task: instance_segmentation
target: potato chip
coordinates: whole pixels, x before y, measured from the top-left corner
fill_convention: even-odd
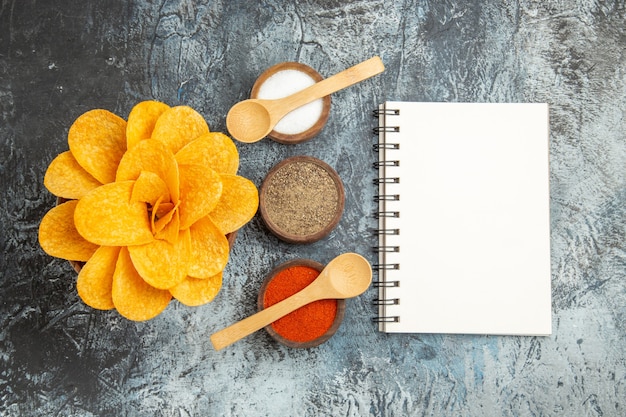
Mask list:
[[[172,201],[177,202],[179,198],[179,182],[178,165],[172,153],[168,151],[162,143],[151,139],[147,139],[139,142],[123,156],[119,164],[116,175],[116,181],[137,180],[143,170],[157,174],[167,184]]]
[[[148,216],[147,204],[142,202],[131,202],[131,195],[135,181],[124,181],[107,184],[93,190],[78,201],[74,215],[74,222],[78,231],[85,239],[98,245],[113,246],[124,246],[145,244],[154,240],[151,230],[150,220]]]
[[[170,196],[169,189],[166,183],[155,173],[148,171],[142,171],[135,182],[131,197],[131,201],[134,202],[138,201],[148,203],[153,207],[158,199],[159,200],[169,202],[171,197]]]
[[[181,229],[187,229],[197,220],[209,214],[215,207],[218,203],[223,190],[221,176],[211,169],[207,167],[199,165],[179,165],[180,185],[180,225]]]
[[[221,288],[223,279],[223,273],[219,272],[218,274],[206,279],[199,279],[190,277],[186,277],[183,281],[170,289],[170,293],[181,303],[188,306],[199,306],[207,303],[213,300]]]
[[[137,272],[130,258],[128,248],[122,247],[120,252],[113,277],[112,294],[112,299],[116,309],[122,316],[128,319],[138,321],[148,320],[160,314],[168,305],[172,297],[169,291],[155,288],[146,283]]]
[[[186,106],[176,106],[165,111],[158,119],[156,123],[151,137],[161,142],[174,154],[190,142],[202,135],[209,132],[209,128],[205,120],[200,114],[190,107]]]
[[[204,217],[196,222],[190,227],[191,241],[191,254],[188,275],[195,278],[205,279],[214,275],[225,268],[229,258],[229,244],[227,239],[223,233],[218,229],[208,217]]]
[[[50,164],[44,176],[44,184],[49,191],[56,196],[68,199],[77,199],[81,198],[88,192],[102,184],[80,166],[70,151],[66,151],[58,155]]]
[[[163,202],[159,199],[156,203],[152,210],[151,222],[152,230],[153,234],[157,234],[163,230],[165,226],[169,224],[177,210],[179,204],[175,205],[169,202]],[[177,222],[179,228],[179,218]]]
[[[199,137],[188,144],[176,153],[175,157],[179,164],[194,164],[203,165],[211,168],[220,174],[236,174],[239,166],[239,156],[237,148],[233,140],[224,134],[219,132],[210,132]]]
[[[162,197],[159,197],[152,208],[151,217],[150,215],[151,229],[153,236],[156,232],[156,222],[159,216],[158,215],[162,200]]]
[[[164,240],[155,240],[149,244],[137,246],[131,246],[128,248],[134,266],[139,274],[147,283],[156,288],[165,289],[170,288],[183,280],[187,275],[191,254],[191,242],[189,230],[181,231],[177,243],[174,245]]]
[[[180,218],[178,210],[173,210],[165,216],[157,220],[155,227],[156,232],[155,237],[157,239],[164,240],[168,242],[173,245],[176,245],[179,237],[180,223]]]
[[[101,246],[81,269],[78,275],[76,285],[78,294],[84,303],[95,309],[108,310],[114,308],[112,293],[113,277],[120,250],[120,247]]]
[[[162,202],[157,206],[159,207],[155,207],[156,215],[159,219],[167,215],[175,208],[177,208],[178,204],[174,205],[173,203],[169,202]]]
[[[106,110],[96,109],[87,112],[78,117],[69,129],[68,142],[70,150],[77,161],[84,169],[102,184],[109,183],[115,181],[117,167],[126,149],[126,139],[125,135],[126,123],[122,118]]]
[[[255,185],[249,180],[241,176],[229,175],[222,175],[223,189],[220,200],[209,216],[218,228],[225,234],[231,233],[240,228],[253,218],[257,211],[259,202],[258,191]]]
[[[156,101],[143,101],[134,106],[129,115],[126,130],[127,149],[130,149],[138,143],[139,141],[150,138],[156,122],[162,113],[171,108],[167,104]]]
[[[39,241],[40,245],[45,252],[51,256],[74,261],[88,261],[100,246],[86,240],[80,235],[75,226],[74,221],[74,216],[78,200],[70,200],[55,207],[48,211],[41,221],[39,229]]]

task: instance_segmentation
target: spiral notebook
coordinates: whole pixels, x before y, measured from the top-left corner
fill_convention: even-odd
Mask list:
[[[522,335],[551,335],[551,284],[549,194],[549,124],[548,105],[539,103],[517,104],[385,102],[375,113],[378,118],[377,134],[378,174],[378,251],[378,316],[379,330],[384,332]]]

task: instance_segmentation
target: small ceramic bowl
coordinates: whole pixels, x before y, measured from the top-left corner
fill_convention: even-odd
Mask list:
[[[296,62],[283,62],[269,68],[259,76],[252,88],[250,98],[271,99],[280,98],[292,94],[305,88],[308,83],[312,84],[323,80],[322,76],[312,68],[304,64]],[[296,144],[309,140],[318,134],[326,123],[329,116],[332,96],[328,95],[317,101],[304,106],[288,114],[267,136],[275,141],[284,144]],[[301,126],[303,122],[306,127],[297,130],[294,126]],[[281,123],[284,128],[290,126],[285,130],[281,131]]]
[[[275,165],[268,173],[261,186],[259,194],[259,210],[262,218],[269,230],[275,235],[288,243],[305,244],[317,241],[327,236],[337,225],[341,219],[345,205],[345,192],[341,179],[335,170],[323,161],[309,156],[295,156],[284,160]]]
[[[331,300],[336,302],[336,313],[334,319],[327,330],[321,335],[312,339],[304,341],[291,340],[278,332],[272,323],[264,328],[274,340],[288,347],[295,348],[311,348],[319,345],[325,342],[333,336],[341,325],[344,317],[346,305],[346,300],[343,299]],[[296,259],[284,263],[273,269],[266,277],[260,288],[257,302],[259,311],[265,308],[265,295],[270,284],[278,275],[287,269],[297,266],[305,266],[321,272],[325,266],[320,263],[309,259]],[[306,320],[300,315],[300,319],[297,323],[299,327],[306,330],[308,323],[316,322],[316,317],[306,317]],[[329,302],[329,300],[324,300],[324,302]],[[291,319],[295,319],[292,315]]]

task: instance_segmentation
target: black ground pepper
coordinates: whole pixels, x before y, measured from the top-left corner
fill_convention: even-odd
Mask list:
[[[326,170],[313,162],[297,161],[283,166],[275,172],[267,186],[266,190],[265,209],[270,220],[279,228],[285,232],[293,235],[304,236],[315,234],[325,228],[335,217],[339,208],[339,192],[334,180]]]

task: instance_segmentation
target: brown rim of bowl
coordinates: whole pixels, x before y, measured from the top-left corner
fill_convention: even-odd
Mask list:
[[[261,186],[259,194],[259,209],[262,219],[269,230],[275,235],[284,241],[296,244],[308,244],[320,240],[330,234],[338,224],[342,217],[345,206],[345,192],[343,184],[337,172],[328,164],[316,158],[308,156],[295,156],[283,160],[272,167],[266,176]],[[331,221],[322,229],[314,234],[306,235],[298,235],[287,232],[283,230],[270,219],[266,207],[266,194],[268,185],[275,173],[288,164],[295,162],[305,162],[312,163],[320,167],[326,171],[334,181],[338,194],[338,207],[335,215]]]
[[[86,262],[80,261],[68,260],[68,261],[77,274],[81,271]],[[237,236],[238,231],[235,231],[225,235],[228,241],[229,245],[229,249],[232,250]],[[56,201],[56,205],[58,205],[70,200],[71,199],[66,199],[61,197],[57,197]]]
[[[272,130],[267,136],[277,142],[285,144],[295,144],[304,142],[311,139],[319,133],[327,122],[330,113],[331,101],[331,94],[322,98],[323,102],[322,112],[316,123],[311,127],[305,131],[295,134],[288,134],[282,133]],[[270,77],[278,72],[291,69],[297,70],[306,73],[316,82],[322,81],[323,77],[316,71],[312,68],[304,64],[297,62],[284,62],[275,65],[269,68],[261,74],[254,84],[251,91],[250,98],[257,98],[257,96],[262,84]]]
[[[335,318],[330,328],[321,336],[312,340],[304,342],[299,342],[288,339],[276,332],[271,324],[264,328],[272,338],[278,342],[290,348],[310,348],[315,347],[325,342],[333,336],[341,325],[345,314],[346,304],[346,299],[336,299],[337,303],[337,310]],[[320,272],[324,269],[324,265],[318,262],[308,259],[295,259],[281,264],[276,267],[267,275],[262,284],[258,294],[257,307],[260,312],[264,307],[264,295],[270,281],[280,272],[292,266],[308,266]]]

